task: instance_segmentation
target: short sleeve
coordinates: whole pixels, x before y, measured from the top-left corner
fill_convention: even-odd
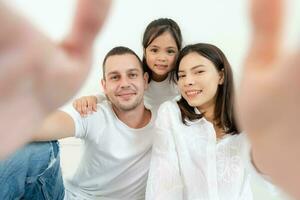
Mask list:
[[[69,115],[70,115],[74,122],[75,126],[75,137],[78,138],[84,139],[87,135],[87,121],[85,117],[81,117],[79,113],[72,107],[74,106],[66,106],[66,107],[59,109]]]

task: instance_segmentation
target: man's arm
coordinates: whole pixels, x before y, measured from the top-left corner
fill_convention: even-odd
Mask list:
[[[82,85],[88,74],[90,66],[93,44],[98,32],[101,28],[108,11],[110,3],[110,0],[78,0],[78,4],[72,28],[67,37],[60,43],[53,41],[39,31],[23,17],[19,15],[13,10],[0,1],[0,42],[0,123],[0,159],[11,153],[17,148],[29,141],[32,137],[33,133],[44,118],[71,98]]]
[[[75,136],[75,125],[74,121],[70,115],[62,111],[55,111],[55,112],[49,115],[43,122],[41,126],[35,133],[33,136],[32,140],[35,141],[45,141],[56,140]]]

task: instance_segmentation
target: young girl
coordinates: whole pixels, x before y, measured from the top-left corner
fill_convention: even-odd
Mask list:
[[[182,45],[182,38],[181,31],[177,23],[171,19],[165,18],[160,18],[153,21],[147,26],[143,36],[142,46],[143,44],[143,70],[149,74],[149,88],[145,92],[144,98],[146,106],[156,109],[165,101],[173,99],[179,95],[176,85],[172,82],[170,73],[174,67],[178,53]],[[97,102],[101,102],[106,97],[100,94],[99,97],[93,96],[82,97],[74,101],[73,105],[77,111],[84,115],[91,111],[95,111]]]
[[[175,70],[178,86],[182,98],[178,101],[169,101],[162,104],[158,111],[156,122],[157,127],[159,130],[154,138],[153,153],[149,175],[146,195],[146,199],[151,200],[155,199],[172,200],[229,200],[252,199],[252,194],[249,180],[249,176],[245,169],[245,165],[242,158],[247,154],[247,145],[245,136],[239,133],[235,122],[233,108],[234,88],[231,67],[222,51],[215,46],[209,44],[199,43],[200,44],[190,45],[186,47],[180,52]]]

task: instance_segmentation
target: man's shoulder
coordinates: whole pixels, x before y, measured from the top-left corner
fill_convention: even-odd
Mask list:
[[[85,120],[90,121],[95,121],[93,120],[99,121],[101,118],[101,121],[106,120],[108,120],[114,118],[115,115],[110,103],[111,102],[109,102],[105,100],[98,104],[97,105],[97,111],[95,111],[91,113],[86,116],[85,115]]]
[[[103,113],[108,114],[112,114],[113,112],[111,104],[108,100],[103,100],[102,102],[97,104],[97,111],[93,113],[99,113],[97,114]]]

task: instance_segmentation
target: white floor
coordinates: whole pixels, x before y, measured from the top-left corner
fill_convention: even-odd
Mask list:
[[[72,176],[72,175],[75,171],[78,163],[82,154],[81,143],[81,141],[77,139],[73,138],[69,138],[60,141],[61,147],[61,162],[63,175],[64,177],[68,176]],[[252,185],[252,187],[254,195],[254,200],[290,200],[292,199],[286,197],[282,194],[278,192],[277,196],[273,196],[269,194],[269,189],[264,185],[255,180],[253,180]]]

